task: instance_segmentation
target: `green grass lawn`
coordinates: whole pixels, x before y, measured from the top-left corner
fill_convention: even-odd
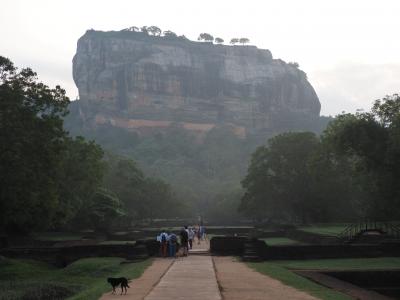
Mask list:
[[[274,263],[281,266],[292,269],[320,269],[343,270],[355,270],[378,269],[400,269],[400,257],[384,257],[382,258],[360,258],[338,259],[331,259],[309,260],[275,261]]]
[[[289,269],[328,269],[345,270],[380,269],[385,269],[400,268],[400,258],[386,257],[388,258],[373,258],[351,259],[336,259],[314,260],[288,261],[275,261],[256,263],[248,263],[249,266],[259,272],[270,276],[284,283],[324,300],[350,300],[351,298],[341,293],[325,287],[294,273]]]
[[[322,224],[320,225],[316,225],[299,227],[298,229],[304,231],[323,235],[327,235],[336,236],[340,234],[348,225],[349,224],[328,224],[324,225]]]
[[[139,277],[150,264],[151,259],[140,262],[127,264],[120,264],[123,258],[88,258],[79,260],[61,269],[56,268],[52,266],[38,261],[6,259],[0,261],[0,299],[40,299],[44,300],[49,299],[63,299],[86,300],[97,299],[105,292],[109,291],[110,287],[106,280],[107,277],[112,277],[123,276],[131,279]]]
[[[271,246],[296,245],[304,245],[306,244],[295,240],[294,240],[284,237],[276,237],[272,238],[262,238],[261,240],[265,241],[266,244]]]

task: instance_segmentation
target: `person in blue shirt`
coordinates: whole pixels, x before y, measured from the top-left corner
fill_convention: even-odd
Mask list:
[[[177,238],[176,234],[172,233],[169,236],[169,256],[171,257],[175,257],[176,253],[177,243]]]

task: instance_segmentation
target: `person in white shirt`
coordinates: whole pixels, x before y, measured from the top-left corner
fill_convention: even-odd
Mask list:
[[[168,242],[169,236],[165,231],[162,231],[162,232],[159,237],[160,244],[160,248],[161,256],[166,257],[167,257]]]

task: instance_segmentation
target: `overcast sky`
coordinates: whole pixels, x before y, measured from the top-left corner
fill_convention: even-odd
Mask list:
[[[100,0],[34,0],[0,0],[0,54],[9,58],[18,66],[28,66],[37,71],[40,79],[51,86],[58,84],[65,88],[70,98],[75,99],[78,93],[72,78],[72,58],[76,50],[77,39],[88,29],[103,30],[118,30],[132,26],[155,25],[164,30],[171,30],[195,40],[200,32],[207,32],[228,40],[233,37],[248,37],[253,45],[271,50],[274,57],[289,61],[296,61],[307,74],[321,101],[323,115],[335,115],[343,111],[353,112],[357,109],[369,109],[373,100],[400,91],[400,0],[375,0],[332,0],[328,1],[314,0],[278,0],[274,1],[260,0],[231,1],[204,0],[200,1],[180,0],[125,1],[121,0],[106,1]]]

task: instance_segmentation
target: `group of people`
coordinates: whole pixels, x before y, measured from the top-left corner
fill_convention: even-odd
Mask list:
[[[175,233],[166,231],[164,230],[157,236],[157,240],[160,244],[160,252],[161,256],[166,257],[176,257],[178,249],[182,248],[181,256],[187,256],[190,248],[191,250],[196,237],[198,245],[202,240],[206,239],[205,227],[202,225],[198,226],[191,226],[193,227],[184,226],[181,230],[179,234],[179,242],[178,237]]]

